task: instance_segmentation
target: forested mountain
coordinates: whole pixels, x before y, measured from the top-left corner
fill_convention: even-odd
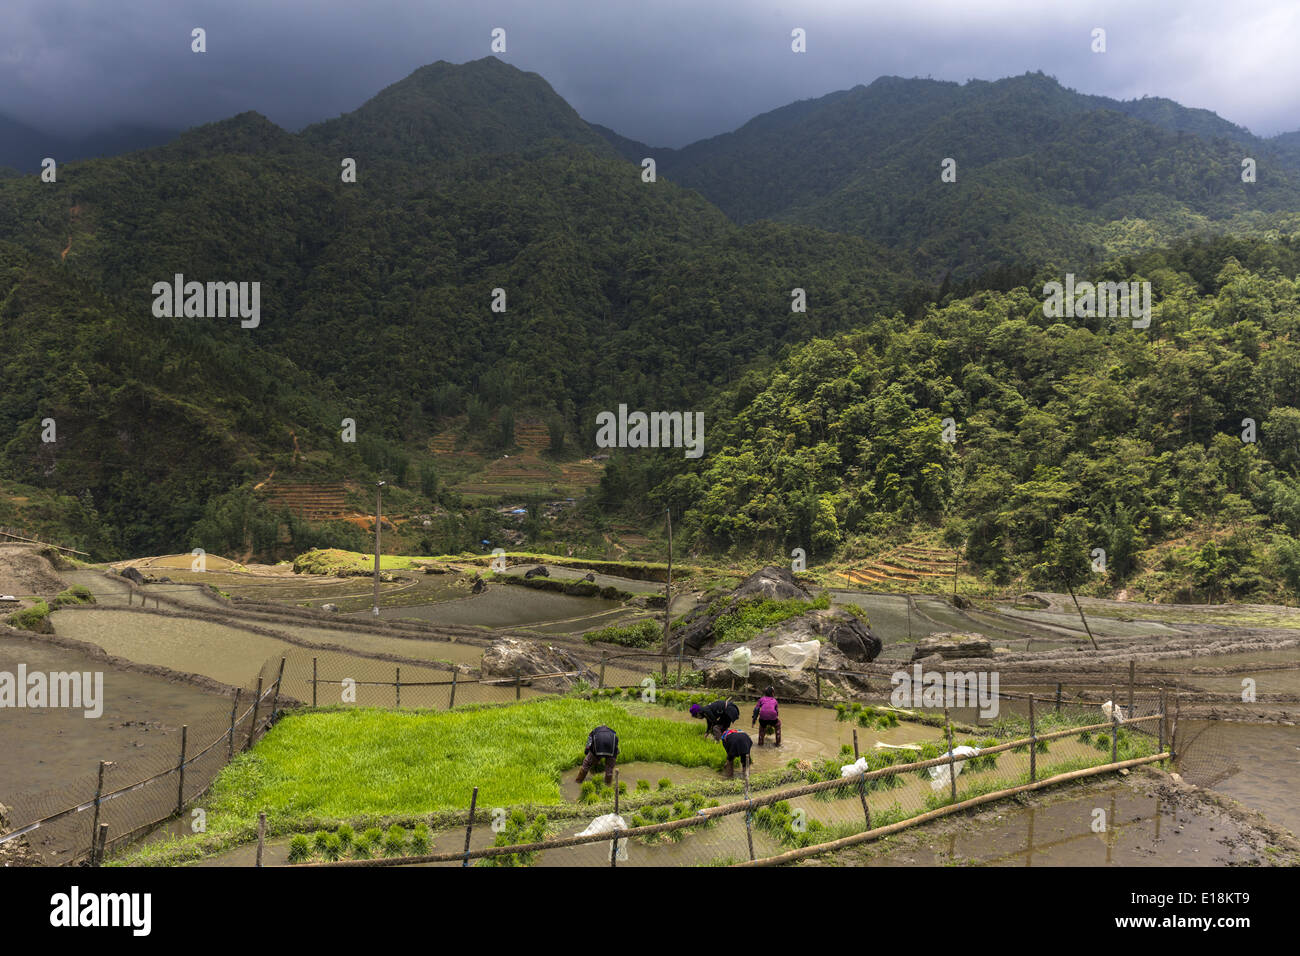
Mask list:
[[[606,500],[645,500],[650,512],[669,503],[686,514],[679,533],[706,550],[736,548],[762,555],[803,547],[816,556],[870,552],[873,543],[904,539],[920,529],[941,527],[977,573],[1001,584],[1023,576],[1050,588],[1062,585],[1059,555],[1081,560],[1096,546],[1107,550],[1109,586],[1123,585],[1140,569],[1150,597],[1204,600],[1278,596],[1277,586],[1300,587],[1300,241],[1216,240],[1122,258],[1100,270],[1098,279],[1151,281],[1156,299],[1150,329],[1134,329],[1126,319],[1056,319],[1045,317],[1040,287],[974,295],[935,307],[918,323],[882,321],[857,332],[810,342],[769,372],[738,385],[708,439],[710,453],[698,463],[626,459],[605,474]],[[955,427],[954,442],[944,441],[944,419]]]
[[[659,181],[643,182],[636,144],[584,123],[542,79],[494,60],[426,66],[349,114],[290,134],[254,112],[191,130],[161,148],[59,167],[58,182],[0,177],[0,432],[6,435],[0,477],[59,497],[51,519],[68,542],[104,556],[284,543],[281,527],[248,492],[268,475],[368,479],[379,476],[433,509],[430,440],[455,415],[477,434],[523,410],[590,452],[599,410],[704,410],[709,434],[703,459],[646,450],[615,451],[590,514],[657,520],[670,505],[689,548],[707,552],[805,548],[822,559],[929,530],[964,545],[972,570],[996,580],[1051,576],[1080,542],[1108,542],[1118,583],[1174,540],[1195,551],[1159,593],[1268,594],[1300,564],[1300,368],[1296,344],[1300,250],[1284,236],[1172,241],[1208,228],[1285,233],[1300,207],[1280,155],[1215,116],[1164,101],[1098,102],[1037,75],[967,86],[890,78],[758,117],[739,132],[659,156]],[[1156,305],[1148,331],[1116,320],[1046,318],[1041,288],[1079,260],[1092,280],[1151,280]],[[181,274],[187,281],[260,283],[260,323],[244,329],[238,318],[155,318],[153,286]],[[1239,159],[1248,147],[1259,163],[1259,182],[1242,184]],[[329,539],[323,530],[291,526],[292,545]],[[958,182],[940,183],[939,159],[958,157]],[[342,419],[356,420],[357,443],[340,441]],[[1258,442],[1240,441],[1244,418],[1257,422]],[[942,419],[954,419],[958,442],[942,441]]]
[[[806,338],[869,323],[878,312],[917,307],[928,294],[909,278],[906,258],[858,239],[795,226],[736,226],[701,198],[668,182],[645,183],[540,80],[492,59],[457,68],[442,64],[422,69],[348,116],[292,136],[253,112],[190,131],[166,147],[115,159],[62,166],[57,184],[30,177],[0,183],[0,239],[13,243],[11,310],[21,309],[3,331],[8,377],[25,376],[29,387],[9,393],[0,412],[9,476],[90,497],[111,522],[125,551],[173,549],[215,486],[229,486],[298,461],[291,440],[322,472],[356,473],[358,453],[373,468],[384,463],[385,447],[426,442],[439,416],[523,408],[558,417],[581,443],[590,443],[594,413],[624,402],[669,409],[699,402],[746,367]],[[248,330],[231,318],[154,319],[152,287],[178,274],[187,280],[261,283],[261,322]],[[166,450],[143,444],[104,397],[152,389],[180,404],[158,412]],[[106,463],[132,460],[146,450],[179,476],[165,503],[123,488],[121,482],[152,483],[148,469],[126,475]],[[199,412],[222,443],[185,443],[184,413]],[[60,409],[60,441],[52,449],[37,440],[39,421]],[[353,417],[364,440],[354,453],[338,439],[341,418]],[[810,314],[791,313],[791,289],[806,288],[815,307]],[[357,159],[356,183],[340,177],[345,158]],[[206,476],[186,486],[186,461]],[[505,312],[493,312],[494,289],[504,290]],[[91,314],[68,306],[77,300],[94,301]]]
[[[990,82],[957,83],[891,77],[763,114],[735,131],[674,150],[659,150],[618,137],[610,140],[626,158],[655,157],[660,173],[698,191],[739,223],[769,218],[857,234],[898,248],[916,249],[922,275],[965,277],[1018,261],[1081,269],[1111,256],[1203,231],[1259,234],[1300,222],[1300,166],[1293,153],[1201,109],[1188,109],[1160,97],[1125,102],[1075,93],[1040,73]],[[1257,182],[1242,182],[1242,159],[1256,160]],[[956,159],[956,182],[941,182],[941,162]]]

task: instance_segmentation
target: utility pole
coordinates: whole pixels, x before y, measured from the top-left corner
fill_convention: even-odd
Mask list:
[[[386,483],[382,481],[378,481],[377,487],[375,535],[374,583],[372,614],[377,617],[379,613],[380,569],[381,537],[381,513],[382,489]]]

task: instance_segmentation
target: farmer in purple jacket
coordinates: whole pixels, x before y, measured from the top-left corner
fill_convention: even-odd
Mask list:
[[[759,726],[758,746],[762,746],[767,732],[771,731],[775,733],[774,745],[779,747],[781,743],[781,723],[779,717],[779,706],[774,694],[773,686],[768,686],[754,707],[751,723],[751,727],[756,721]]]

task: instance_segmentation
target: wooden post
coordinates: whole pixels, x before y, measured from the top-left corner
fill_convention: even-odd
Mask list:
[[[271,717],[271,722],[274,723],[278,713],[278,700],[282,683],[282,679],[285,666],[285,658],[282,657],[279,668],[273,697]]]
[[[233,746],[236,723],[237,708],[242,688],[237,688],[232,703],[228,741],[228,762],[233,759]]]
[[[1111,706],[1112,704],[1111,719],[1112,728],[1111,741],[1111,749],[1112,763],[1118,762],[1117,751],[1118,741],[1117,737],[1118,725],[1118,705],[1115,695],[1115,688],[1112,684]]]
[[[816,687],[817,701],[819,705],[821,701],[821,691],[820,668],[819,663],[815,665]]]
[[[1029,722],[1031,742],[1030,749],[1030,782],[1036,781],[1036,764],[1037,742],[1035,712],[1035,704],[1033,695],[1031,690],[1029,697]]]
[[[603,689],[604,685],[606,664],[608,652],[602,650],[598,684],[598,688]]]
[[[312,699],[312,706],[317,707],[317,686],[318,682],[317,677],[317,658],[313,656]]]
[[[1062,683],[1057,681],[1056,689],[1055,708],[1055,712],[1059,714],[1061,709],[1062,695]]]
[[[183,800],[185,773],[185,767],[187,747],[187,733],[188,729],[187,725],[183,725],[180,758],[178,766],[178,771],[179,777],[176,813],[181,813],[183,809]]]
[[[670,638],[671,594],[672,544],[671,510],[666,508],[666,513],[668,536],[668,558],[667,579],[665,589],[665,610],[663,647],[661,661],[661,681],[666,684],[667,680],[667,657]]]
[[[104,858],[107,839],[108,824],[100,824],[98,829],[97,840],[94,853],[94,862],[96,866],[101,866]]]
[[[265,811],[260,811],[258,823],[258,841],[256,853],[256,861],[255,866],[259,868],[263,867],[263,856],[266,826],[266,815]]]
[[[256,691],[255,703],[252,713],[252,722],[250,727],[248,740],[246,744],[245,749],[251,748],[254,741],[257,723],[258,714],[262,693],[263,680],[259,675]]]
[[[99,823],[104,774],[105,769],[109,762],[101,760],[99,766],[97,787],[94,799],[94,813],[92,821],[91,848],[92,861],[94,860],[96,843],[99,830]]]
[[[1158,733],[1159,737],[1158,746],[1158,752],[1164,752],[1165,731],[1166,727],[1165,690],[1161,687],[1159,698],[1159,707],[1160,719],[1158,723],[1159,728]]]
[[[952,733],[952,729],[948,709],[945,707],[945,718],[949,756],[950,784],[951,797],[954,803],[957,796],[956,785],[955,758]]]
[[[1131,659],[1129,663],[1129,678],[1128,701],[1128,708],[1127,715],[1130,719],[1135,716],[1135,660]]]
[[[865,781],[862,774],[858,774],[858,789],[861,803],[864,813],[867,828],[870,829],[870,815],[865,793]],[[860,758],[857,729],[852,730],[855,762]]]
[[[400,677],[400,666],[396,666],[395,683],[395,708],[400,710],[400,690],[401,686]]]
[[[449,706],[449,710],[453,708],[456,691],[458,675],[458,670],[453,668],[453,676],[450,691]]]
[[[1180,711],[1180,701],[1176,683],[1175,682],[1174,695],[1174,715],[1171,732],[1169,751],[1172,759],[1176,761],[1177,755],[1176,745],[1177,737],[1178,722]]]
[[[516,667],[515,688],[515,698],[517,702],[521,699],[521,681],[519,669]]]
[[[474,816],[479,788],[475,785],[472,795],[465,838],[464,851],[465,855],[462,862],[462,867],[468,867],[469,863],[468,855],[470,851],[471,834],[472,834]]]
[[[753,842],[752,823],[753,811],[752,808],[746,810],[745,822],[749,854],[750,861],[756,860]],[[744,768],[744,774],[745,796],[747,803],[751,801],[750,790],[750,769],[749,758],[745,757],[746,762]]]
[[[614,813],[616,816],[619,812],[619,806],[620,802],[619,797],[619,771],[616,769],[614,773]]]

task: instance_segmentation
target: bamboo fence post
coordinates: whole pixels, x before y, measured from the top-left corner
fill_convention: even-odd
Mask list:
[[[1112,763],[1118,762],[1117,752],[1118,744],[1117,731],[1118,733],[1118,704],[1116,699],[1114,686],[1112,684],[1111,707],[1112,705],[1111,716],[1112,731],[1111,738],[1111,749]]]
[[[183,809],[183,798],[185,774],[185,767],[187,747],[187,735],[188,729],[187,725],[183,725],[180,756],[178,767],[179,778],[178,785],[177,802],[176,813],[181,813]]]
[[[248,740],[244,749],[251,748],[254,740],[256,729],[258,712],[262,695],[263,680],[259,675],[257,686],[254,707],[252,713],[252,722],[250,727]]]
[[[521,680],[519,668],[516,668],[515,685],[515,700],[518,701],[521,699]]]
[[[100,824],[98,829],[97,840],[93,856],[93,861],[96,866],[102,866],[107,839],[108,824]]]
[[[258,840],[256,854],[256,861],[255,866],[260,869],[263,865],[263,856],[266,827],[266,815],[265,811],[259,811],[258,830]]]
[[[863,810],[867,828],[870,829],[870,814],[865,794],[865,781],[862,774],[858,774],[858,787],[859,795]],[[855,762],[860,758],[857,729],[853,729],[853,741]]]
[[[815,665],[816,687],[817,701],[819,705],[821,701],[821,688],[820,667],[819,663]]]
[[[1055,712],[1059,714],[1061,709],[1062,695],[1062,682],[1057,682],[1056,687],[1055,708]]]
[[[1177,755],[1176,745],[1177,737],[1178,721],[1180,713],[1180,700],[1177,687],[1177,683],[1175,681],[1174,696],[1174,714],[1171,732],[1169,751],[1172,759],[1176,761]]]
[[[1129,666],[1128,708],[1128,715],[1130,718],[1136,715],[1134,709],[1135,703],[1135,659],[1130,659]]]
[[[285,658],[282,657],[279,668],[276,681],[272,704],[271,717],[271,722],[274,723],[278,714],[278,700],[282,683],[283,674],[285,667]]]
[[[456,692],[458,676],[458,669],[453,669],[452,674],[453,674],[451,686],[450,690],[449,705],[448,709],[451,710],[454,706],[454,701]]]
[[[237,708],[242,688],[236,688],[236,692],[233,699],[232,703],[230,719],[230,726],[228,734],[228,762],[233,759],[233,746],[236,723]]]
[[[99,821],[101,809],[101,799],[103,787],[103,782],[105,769],[109,762],[101,760],[98,771],[98,781],[94,799],[94,812],[92,822],[91,845],[91,856],[93,861],[95,854],[95,843],[99,829]]]
[[[598,683],[598,688],[603,690],[604,686],[606,662],[608,654],[608,651],[602,651]]]
[[[475,786],[472,793],[465,838],[464,851],[464,857],[462,861],[462,867],[468,867],[471,837],[473,826],[474,816],[479,788]]]
[[[746,809],[745,822],[749,856],[750,861],[756,860],[753,841],[752,822],[753,814],[752,807]],[[751,803],[750,786],[750,769],[747,754],[745,759],[744,774],[745,798],[747,803]]]
[[[1158,752],[1164,752],[1166,714],[1165,701],[1165,689],[1161,688],[1159,696],[1159,712],[1160,716],[1158,733],[1159,735]]]
[[[952,800],[956,802],[956,789],[955,756],[954,752],[951,721],[950,721],[948,709],[944,708],[945,720],[947,732],[947,738],[949,754],[950,786]]]
[[[400,677],[400,666],[397,666],[395,676],[395,709],[400,709],[400,690],[401,686]]]
[[[317,706],[317,688],[318,682],[317,675],[318,671],[317,666],[318,659],[313,656],[312,663],[313,667],[312,674],[312,704],[313,708]]]
[[[1031,744],[1030,745],[1030,782],[1036,781],[1036,764],[1037,740],[1034,699],[1032,693],[1029,696],[1029,723]]]

